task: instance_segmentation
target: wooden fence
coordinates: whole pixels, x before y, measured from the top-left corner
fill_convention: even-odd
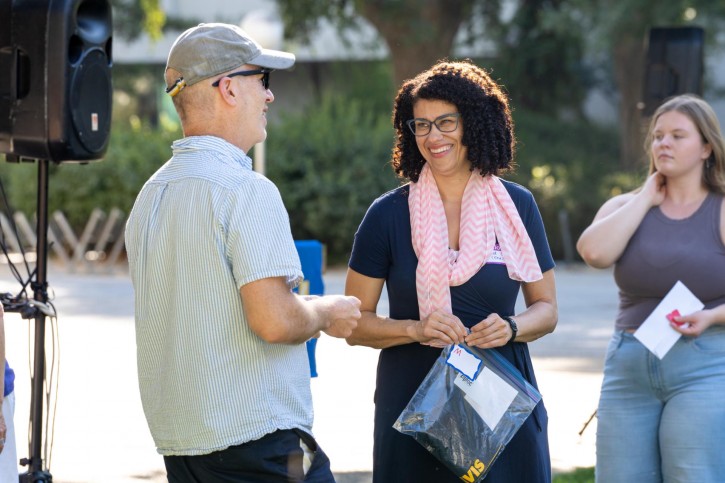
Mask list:
[[[101,272],[112,273],[118,271],[128,271],[125,259],[124,232],[126,217],[121,210],[114,208],[107,214],[102,210],[94,208],[80,236],[75,233],[62,212],[56,211],[49,217],[48,228],[48,259],[70,272]],[[35,220],[31,223],[23,213],[16,212],[11,222],[5,214],[0,213],[0,226],[2,234],[2,242],[8,252],[9,257],[2,256],[7,264],[7,257],[14,263],[21,262],[23,251],[28,262],[35,262],[37,246],[36,225]]]

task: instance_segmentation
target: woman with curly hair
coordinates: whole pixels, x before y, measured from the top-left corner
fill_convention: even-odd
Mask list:
[[[392,427],[445,346],[461,343],[497,351],[512,363],[532,386],[537,386],[527,344],[554,330],[558,318],[552,258],[538,209],[531,193],[521,186],[497,177],[512,168],[515,142],[508,98],[486,72],[469,61],[457,62],[442,61],[402,85],[395,100],[393,118],[397,139],[391,162],[397,175],[410,182],[379,197],[368,210],[356,234],[346,282],[346,293],[360,298],[362,317],[347,343],[381,349],[376,382],[373,475],[373,482],[460,482],[460,475],[453,474],[413,439]],[[546,409],[541,401],[495,462],[485,480],[489,483],[534,483],[551,481]],[[377,306],[384,284],[388,290],[389,316],[377,315]],[[521,288],[527,309],[515,315],[515,304]]]
[[[716,114],[708,103],[699,97],[687,93],[667,100],[654,112],[644,146],[649,158],[649,175],[638,190],[618,195],[605,202],[578,241],[577,248],[583,259],[594,268],[613,268],[613,275],[619,290],[619,309],[606,355],[598,410],[596,478],[596,482],[725,482],[725,439],[722,434],[725,423],[725,405],[721,402],[725,389],[725,143]],[[703,309],[673,317],[661,330],[682,335],[663,357],[654,356],[633,334],[679,281],[705,305]]]

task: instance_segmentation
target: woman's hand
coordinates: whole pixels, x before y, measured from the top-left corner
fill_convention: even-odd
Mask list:
[[[457,344],[463,342],[468,331],[459,318],[454,315],[438,310],[429,315],[425,320],[417,322],[411,326],[412,337],[423,345],[442,348],[452,344]]]
[[[626,193],[615,196],[604,203],[597,213],[591,225],[583,231],[576,245],[577,250],[587,264],[595,268],[608,268],[615,264],[624,252],[631,238],[650,209],[663,203],[667,193],[665,176],[655,171],[647,179],[640,190],[635,193]]]
[[[674,320],[670,322],[671,327],[678,332],[685,336],[696,337],[700,335],[709,327],[716,322],[711,310],[700,310],[690,314],[674,317]]]
[[[488,317],[472,327],[471,332],[465,339],[466,343],[470,346],[482,348],[490,348],[503,346],[508,343],[512,335],[512,329],[508,322],[495,313],[491,313]]]
[[[660,173],[656,171],[650,175],[645,182],[640,193],[642,196],[646,196],[650,202],[650,206],[658,206],[663,202],[666,196],[666,177]]]

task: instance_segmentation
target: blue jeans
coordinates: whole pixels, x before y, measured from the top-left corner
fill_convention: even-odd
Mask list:
[[[596,444],[596,483],[685,483],[725,483],[725,326],[717,325],[696,338],[681,337],[661,361],[645,347],[631,333],[616,331],[607,351],[599,405]]]

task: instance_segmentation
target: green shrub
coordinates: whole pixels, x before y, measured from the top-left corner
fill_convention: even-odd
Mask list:
[[[564,259],[566,254],[565,239],[560,221],[560,213],[567,213],[569,226],[568,235],[573,246],[581,233],[590,223],[602,203],[615,194],[631,190],[642,180],[637,174],[622,172],[619,167],[618,136],[614,127],[605,127],[582,121],[564,121],[518,109],[514,114],[518,144],[516,160],[518,166],[515,173],[505,177],[526,186],[533,192],[543,217],[552,251],[556,259]]]
[[[108,152],[103,160],[84,164],[69,163],[51,164],[49,171],[48,206],[50,214],[57,210],[64,213],[76,233],[80,234],[94,208],[99,208],[107,213],[115,207],[128,214],[139,191],[149,176],[171,156],[171,142],[182,134],[172,125],[166,128],[150,129],[143,126],[133,126],[128,121],[113,123]],[[29,163],[0,163],[0,177],[6,189],[11,207],[31,216],[35,213],[37,205],[37,162]]]
[[[393,133],[389,116],[377,115],[360,100],[337,96],[326,96],[320,103],[308,108],[302,113],[286,115],[278,122],[268,127],[266,174],[278,187],[290,216],[294,239],[317,239],[326,245],[329,263],[343,263],[347,261],[355,232],[367,208],[376,197],[399,184],[389,164],[393,140]]]

